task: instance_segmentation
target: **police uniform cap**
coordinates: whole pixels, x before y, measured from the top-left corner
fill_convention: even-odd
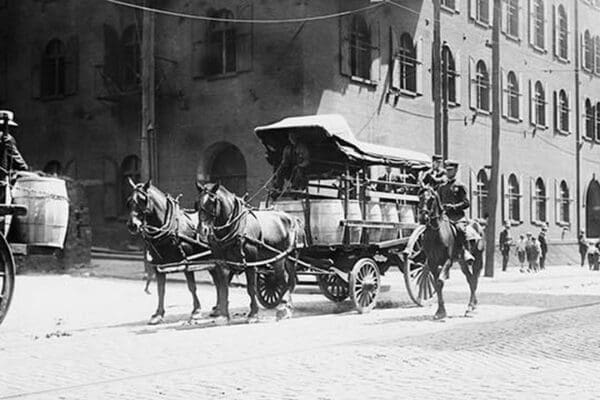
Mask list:
[[[432,154],[432,161],[440,161],[444,158],[442,156],[438,154],[434,154],[433,156]]]
[[[457,161],[451,160],[446,160],[444,165],[448,168],[457,168],[459,164]]]

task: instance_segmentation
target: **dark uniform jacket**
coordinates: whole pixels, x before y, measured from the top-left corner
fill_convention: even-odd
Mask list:
[[[452,179],[439,187],[438,192],[442,205],[445,209],[448,216],[452,221],[456,221],[465,217],[465,214],[464,210],[468,209],[470,205],[467,194],[466,187],[461,183],[456,181],[456,179]]]
[[[29,168],[17,147],[16,142],[13,136],[9,134],[2,134],[0,141],[0,167],[4,170],[0,170],[0,174],[4,175],[5,171],[14,170],[28,170]]]
[[[547,242],[545,235],[541,234],[538,236],[538,240],[540,247],[540,248],[542,255],[545,255],[547,252],[548,251]]]
[[[499,242],[501,252],[506,253],[510,251],[510,246],[512,243],[512,239],[509,235],[509,231],[507,229],[503,229],[500,233]]]

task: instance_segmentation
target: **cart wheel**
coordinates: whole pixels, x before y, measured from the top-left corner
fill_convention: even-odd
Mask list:
[[[13,293],[15,280],[15,265],[11,250],[3,235],[0,234],[0,324],[2,323],[8,311],[11,301]]]
[[[318,280],[318,284],[324,296],[328,299],[334,302],[342,302],[348,297],[349,293],[349,288],[348,283],[335,274],[330,275],[319,275],[317,279]]]
[[[285,280],[282,276],[271,272],[266,273],[257,273],[257,291],[259,303],[266,309],[272,309],[276,307],[280,304],[287,287]]]
[[[419,306],[424,306],[430,303],[435,293],[435,283],[424,253],[422,247],[422,238],[425,228],[424,226],[419,226],[412,234],[405,250],[406,255],[404,263],[404,275],[407,291],[412,301]]]
[[[375,307],[380,290],[380,274],[379,269],[375,261],[370,258],[362,258],[355,263],[349,275],[349,285],[351,298],[357,310],[361,313],[366,313],[370,311]]]

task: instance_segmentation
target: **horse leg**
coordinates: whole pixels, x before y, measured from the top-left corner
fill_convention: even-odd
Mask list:
[[[166,279],[166,274],[158,271],[156,273],[157,292],[158,300],[158,304],[156,312],[152,315],[148,323],[150,325],[156,325],[162,322],[165,313],[164,304],[165,293]]]
[[[211,314],[211,316],[219,318],[224,318],[229,319],[228,304],[228,286],[227,281],[224,274],[224,269],[222,265],[216,265],[214,269],[214,274],[215,284],[217,292],[217,305],[215,310]]]
[[[295,288],[296,283],[295,264],[289,261],[283,261],[278,263],[277,270],[282,272],[286,283],[286,291],[283,297],[282,306],[278,308],[276,315],[277,320],[288,319],[292,317],[293,304],[292,303],[292,294]]]
[[[212,312],[208,315],[212,317],[218,316],[217,312],[218,312],[220,306],[220,302],[221,300],[219,297],[220,293],[218,287],[219,283],[218,278],[219,280],[219,274],[214,270],[219,267],[215,267],[210,269],[209,270],[209,274],[211,275],[213,282],[215,286],[216,296],[216,304],[212,307],[211,311]]]
[[[439,320],[444,319],[447,315],[443,298],[443,292],[442,294],[444,284],[444,280],[440,278],[440,273],[435,268],[433,272],[434,278],[436,293],[438,301],[438,308],[433,318],[435,320]],[[449,262],[448,260],[444,265]]]
[[[258,306],[256,298],[257,292],[257,272],[255,267],[250,267],[245,269],[247,285],[247,292],[250,298],[250,310],[247,316],[248,322],[258,322]]]
[[[197,288],[195,278],[194,272],[188,271],[184,272],[186,279],[187,286],[192,296],[193,300],[193,308],[192,312],[190,316],[190,320],[200,319],[201,315],[201,306],[196,292]]]

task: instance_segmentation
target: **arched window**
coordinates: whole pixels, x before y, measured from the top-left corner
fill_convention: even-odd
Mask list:
[[[446,90],[448,102],[452,103],[456,103],[457,98],[456,94],[457,86],[456,88],[457,75],[456,66],[454,58],[450,49],[448,46],[443,46],[442,51],[442,70],[446,78]]]
[[[596,102],[595,113],[595,123],[596,133],[595,131],[596,136],[596,140],[599,140],[600,142],[600,102],[598,102],[597,104]]]
[[[591,140],[593,140],[595,136],[594,133],[594,121],[595,117],[594,108],[591,103],[590,99],[586,99],[585,104],[585,137]]]
[[[508,219],[512,221],[521,221],[520,204],[520,198],[521,196],[519,184],[517,177],[513,174],[509,175],[508,184],[507,196],[508,206]]]
[[[487,210],[488,190],[488,178],[486,173],[484,169],[482,169],[478,172],[477,179],[477,190],[476,194],[478,199],[477,206],[477,218],[485,218]]]
[[[570,196],[569,189],[567,183],[563,180],[560,184],[559,188],[558,199],[557,198],[558,204],[558,222],[565,223],[570,223]]]
[[[400,76],[400,88],[408,91],[414,93],[417,91],[417,58],[416,49],[411,35],[407,33],[403,33],[400,39],[400,66],[399,70]]]
[[[489,2],[492,0],[476,0],[476,11],[475,9],[476,15],[476,20],[485,24],[489,24],[490,22],[490,16],[489,14],[490,6]]]
[[[566,12],[564,7],[562,4],[558,6],[558,55],[560,58],[565,60],[568,59],[568,21]]]
[[[141,71],[140,43],[139,36],[135,25],[131,25],[124,30],[121,40],[122,51],[121,76],[121,83],[124,89],[130,89],[139,86],[141,79],[140,75]]]
[[[535,182],[535,191],[532,197],[534,214],[533,217],[534,221],[542,222],[546,222],[546,188],[542,178],[538,178]]]
[[[51,160],[44,166],[43,171],[44,173],[53,175],[57,176],[62,174],[62,169],[61,164],[59,161],[55,160]]]
[[[534,46],[541,49],[545,49],[545,13],[544,4],[543,0],[534,0],[533,9],[533,35],[534,33],[533,42]]]
[[[239,149],[234,145],[227,143],[223,143],[218,146],[215,152],[212,156],[212,161],[209,168],[210,181],[224,185],[228,190],[242,197],[246,192],[247,188],[246,178],[247,174],[245,158]]]
[[[539,80],[535,84],[535,88],[534,97],[533,101],[535,109],[535,118],[534,123],[539,126],[546,126],[546,101],[545,92],[543,86]]]
[[[570,127],[569,126],[569,117],[570,111],[569,104],[569,100],[565,91],[560,89],[559,96],[559,102],[558,106],[559,118],[559,129],[563,132],[569,132]]]
[[[206,71],[207,75],[219,75],[228,73],[232,73],[236,71],[236,31],[234,25],[228,22],[222,21],[211,21],[208,26],[207,39],[207,50]],[[221,10],[209,13],[210,17],[229,19],[233,19],[233,13],[225,8]]]
[[[370,79],[371,57],[371,40],[369,28],[364,18],[359,15],[355,15],[352,20],[350,36],[350,67],[352,76],[354,76],[365,79]]]
[[[595,72],[600,75],[600,36],[596,36],[595,39]]]
[[[519,37],[519,0],[506,0],[506,10],[505,8],[507,26],[506,27],[506,33],[510,36],[515,38]]]
[[[480,110],[486,111],[490,111],[490,87],[489,76],[487,68],[484,62],[481,60],[477,63],[476,70],[476,75],[474,84],[476,85],[476,93],[477,97],[476,108]]]
[[[136,155],[127,155],[121,164],[120,173],[121,177],[120,181],[121,193],[121,203],[122,211],[127,211],[127,200],[131,192],[131,187],[128,181],[131,178],[135,183],[139,183],[141,180],[141,168],[140,170],[141,163],[140,158]]]
[[[57,39],[53,39],[48,44],[43,55],[42,64],[41,87],[41,95],[45,97],[64,96],[65,94],[65,79],[66,57],[64,43]]]
[[[520,118],[519,111],[520,108],[519,103],[520,90],[517,78],[514,72],[510,71],[507,76],[507,82],[508,110],[508,117],[511,118],[516,119]]]
[[[594,45],[592,37],[589,31],[590,30],[586,30],[584,34],[584,57],[583,64],[584,68],[590,71],[594,71]]]

